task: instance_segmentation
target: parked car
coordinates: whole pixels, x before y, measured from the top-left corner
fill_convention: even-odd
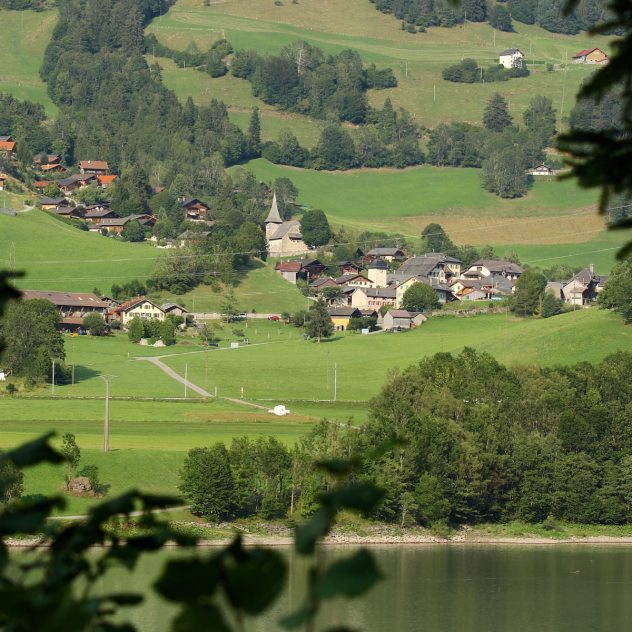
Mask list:
[[[208,341],[207,346],[215,347],[218,347],[218,343],[214,342],[209,342]]]
[[[278,321],[281,319],[277,316],[271,316],[267,318],[269,319],[267,320],[274,321]]]
[[[248,315],[247,313],[239,313],[236,318],[239,319],[247,319]]]

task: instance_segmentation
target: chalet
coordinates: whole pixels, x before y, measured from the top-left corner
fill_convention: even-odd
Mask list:
[[[117,177],[117,175],[97,175],[98,185],[104,189],[108,188]]]
[[[134,317],[138,317],[142,319],[157,319],[163,321],[167,318],[165,312],[156,304],[144,297],[137,297],[137,298],[123,303],[110,309],[107,313],[107,321],[119,320],[123,325],[127,325]]]
[[[83,318],[89,313],[96,312],[105,315],[108,309],[108,304],[97,297],[93,294],[87,293],[74,293],[25,290],[22,293],[22,300],[45,299],[52,303],[58,308],[60,319],[60,325],[65,328],[74,329],[82,325]]]
[[[80,188],[84,188],[94,183],[98,182],[97,176],[93,174],[79,174],[71,176],[78,184]]]
[[[45,165],[40,166],[40,170],[46,173],[55,173],[66,174],[68,170],[63,166],[59,164]]]
[[[603,65],[607,64],[609,60],[608,56],[604,52],[597,48],[590,48],[582,51],[573,56],[573,63],[578,64],[592,64]]]
[[[173,303],[165,303],[160,306],[160,309],[167,315],[172,314],[182,316],[186,318],[187,315],[191,313],[183,307],[177,304]]]
[[[351,306],[359,308],[369,308],[378,310],[385,305],[395,305],[396,301],[396,290],[389,288],[361,288],[355,288],[351,296]]]
[[[59,198],[41,198],[40,203],[41,208],[47,210],[51,210],[55,209],[59,206],[68,206],[68,200],[64,197]]]
[[[5,187],[5,184],[8,179],[8,175],[1,172],[0,173],[0,191],[3,191]]]
[[[136,221],[142,226],[151,228],[155,225],[157,221],[157,217],[149,214],[140,214],[138,215],[134,214],[127,217],[130,221]]]
[[[38,153],[40,154],[35,155],[32,162],[36,165],[49,165],[60,164],[60,156],[56,155],[50,155],[42,153]]]
[[[187,198],[181,197],[179,200],[183,210],[186,219],[193,221],[203,221],[208,215],[209,207],[196,198]]]
[[[80,188],[80,185],[75,178],[71,176],[71,177],[64,179],[57,180],[57,183],[61,191],[65,193],[70,193],[76,189]]]
[[[359,274],[361,270],[357,265],[349,261],[339,261],[338,266],[341,270],[343,274]]]
[[[16,142],[10,141],[12,140],[6,141],[0,141],[0,153],[4,153],[11,157],[15,155],[17,151],[17,146]],[[6,137],[9,138],[11,137]]]
[[[70,219],[83,219],[84,214],[82,207],[73,207],[62,205],[56,207],[48,210],[49,212],[54,213],[59,216]]]
[[[85,161],[80,161],[79,164],[80,174],[93,174],[97,176],[103,176],[108,175],[109,168],[107,162],[103,161],[94,161],[89,160]]]
[[[469,301],[488,300],[492,297],[490,291],[485,289],[478,282],[470,282],[460,290],[454,293],[456,298],[461,301]]]
[[[486,260],[480,259],[472,264],[461,276],[462,279],[471,280],[481,280],[487,277],[497,275],[505,276],[513,281],[517,280],[523,272],[523,268],[517,264],[506,261]]]
[[[379,287],[386,288],[388,284],[388,266],[383,259],[378,257],[373,260],[369,265],[367,269],[367,274],[370,280],[374,283],[375,287]]]
[[[583,306],[594,302],[598,297],[609,277],[606,275],[598,275],[594,274],[594,265],[590,263],[590,269],[584,269],[573,277],[568,283],[564,285],[562,292],[566,303]]]
[[[176,238],[180,241],[180,245],[183,246],[193,243],[199,243],[204,241],[208,239],[211,235],[213,231],[185,231]]]
[[[352,307],[329,307],[328,311],[330,315],[332,323],[337,331],[342,331],[347,329],[352,318],[357,318],[361,317],[361,313],[359,309]]]
[[[440,303],[445,304],[454,300],[454,293],[451,287],[446,284],[439,281],[432,277],[418,276],[411,276],[396,287],[396,306],[399,308],[402,304],[405,292],[413,285],[420,282],[427,284],[433,287],[437,293],[438,299]]]
[[[535,167],[534,167],[529,170],[529,175],[538,176],[553,176],[554,174],[553,170],[545,164],[541,164]]]
[[[381,258],[389,262],[396,261],[402,261],[406,258],[404,252],[398,248],[374,248],[368,252],[364,259],[366,263],[371,263],[376,258]]]
[[[458,277],[461,271],[461,261],[453,257],[440,253],[430,253],[410,258],[401,265],[397,271],[397,275],[401,278],[401,275],[432,278],[442,283],[447,283],[453,278]]]
[[[96,224],[100,224],[103,220],[110,219],[116,219],[120,217],[116,212],[106,207],[104,208],[93,208],[88,207],[84,219],[91,221]]]
[[[51,182],[52,181],[47,181],[43,180],[45,181],[35,181],[33,186],[41,193],[43,193],[43,191]]]
[[[108,305],[108,311],[122,303],[122,301],[119,301],[111,297],[105,296],[107,295],[102,295],[100,300]]]
[[[360,287],[374,287],[374,282],[360,274],[345,274],[335,279],[336,284],[346,286],[353,287],[351,288]]]
[[[406,310],[396,310],[388,310],[383,317],[383,328],[388,329],[399,327],[403,329],[409,329],[417,327],[427,321],[427,316],[419,312],[410,312]]]
[[[324,287],[338,287],[338,285],[333,278],[327,277],[320,277],[309,282],[309,287],[314,289],[318,294]]]
[[[105,228],[111,232],[121,233],[123,230],[126,224],[130,221],[130,217],[125,217],[121,218],[117,217],[118,218],[106,219],[102,219],[98,226],[92,227],[88,230],[99,230],[99,228]]]
[[[500,53],[499,60],[499,64],[503,65],[506,68],[521,68],[523,63],[524,54],[518,49],[512,48],[514,49],[507,49]]]
[[[298,260],[280,261],[275,264],[275,270],[287,280],[295,284],[298,278],[305,279],[309,282],[320,278],[326,268],[318,259],[299,259]]]
[[[299,254],[309,252],[309,247],[304,243],[300,229],[300,222],[296,220],[283,221],[279,213],[275,192],[270,212],[265,222],[265,230],[268,247],[268,251],[271,256],[280,258],[284,256]]]

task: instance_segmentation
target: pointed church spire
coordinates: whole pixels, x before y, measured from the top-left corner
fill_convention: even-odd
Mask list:
[[[271,210],[266,220],[266,223],[276,223],[280,224],[284,222],[283,221],[280,216],[278,209],[276,197],[276,191],[274,194]]]

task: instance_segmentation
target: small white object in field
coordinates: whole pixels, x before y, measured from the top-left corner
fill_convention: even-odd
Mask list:
[[[278,405],[273,408],[274,409],[267,411],[270,413],[275,414],[278,416],[283,416],[287,414],[290,414],[290,410],[286,409],[284,405]]]

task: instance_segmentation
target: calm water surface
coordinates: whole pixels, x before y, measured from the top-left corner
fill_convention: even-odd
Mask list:
[[[357,600],[335,600],[328,603],[316,629],[323,630],[334,623],[369,632],[566,632],[619,632],[632,628],[632,547],[620,545],[583,545],[531,546],[489,545],[447,546],[390,545],[372,548],[386,579],[364,598]],[[149,588],[157,576],[164,562],[179,555],[176,551],[164,551],[144,560],[134,575],[118,569],[100,585],[99,589],[147,591],[147,599],[143,607],[126,616],[144,632],[165,632],[177,609],[156,596]],[[304,593],[304,571],[307,565],[289,549],[280,549],[290,562],[291,570],[287,591],[265,618],[248,622],[248,632],[272,632],[281,629],[277,622],[280,617],[300,607]],[[353,551],[353,547],[332,547],[324,549],[328,561]],[[212,549],[200,551],[201,555],[214,554]]]

